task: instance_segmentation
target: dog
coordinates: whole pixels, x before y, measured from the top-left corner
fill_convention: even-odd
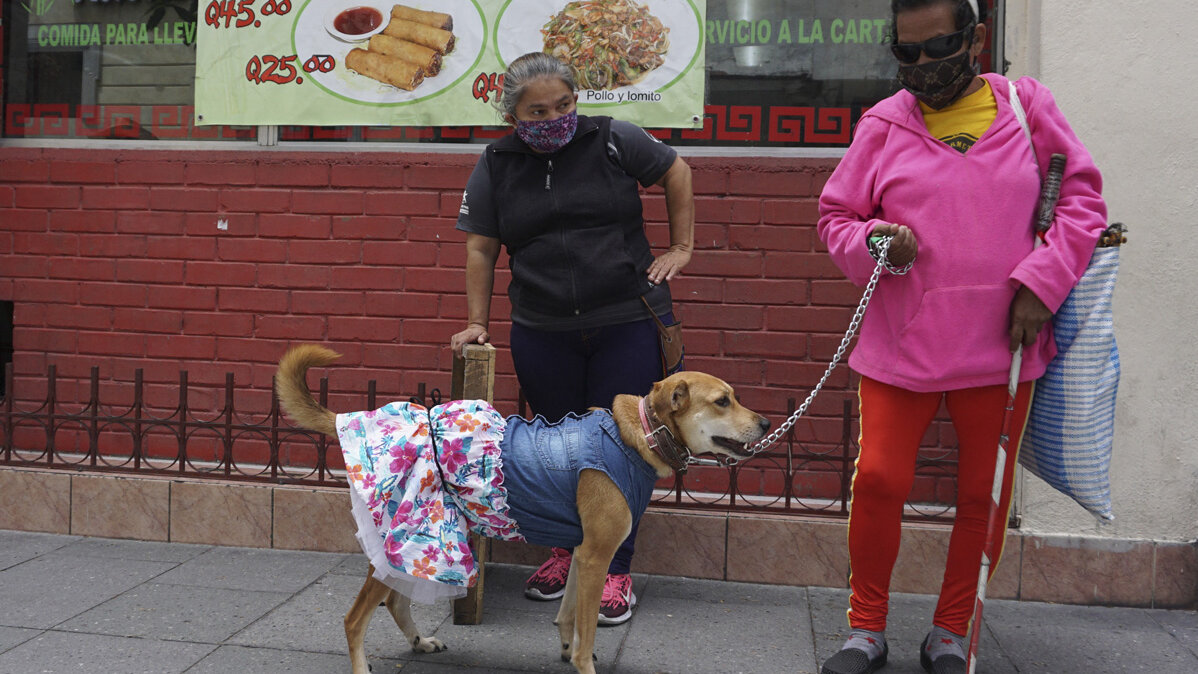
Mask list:
[[[582,434],[605,436],[594,440],[611,451],[600,468],[570,464],[576,484],[570,508],[582,535],[561,546],[575,548],[565,591],[555,622],[559,629],[562,661],[571,662],[580,674],[595,674],[593,650],[599,607],[609,563],[647,504],[654,482],[686,467],[690,454],[707,453],[734,459],[748,458],[748,447],[766,434],[770,421],[741,405],[729,383],[700,372],[680,372],[654,384],[647,396],[617,395],[608,410],[595,410],[584,416],[570,415],[553,425],[540,418],[529,423],[517,417],[483,419],[482,429],[502,430],[502,481],[514,484],[524,480],[539,484],[544,474],[531,467],[528,479],[521,477],[528,461],[513,448],[518,437],[538,432],[534,456],[543,455],[553,438],[567,437],[573,452]],[[338,415],[316,402],[305,382],[307,369],[329,365],[340,355],[318,345],[299,345],[289,350],[280,361],[275,378],[276,393],[287,416],[299,426],[340,440],[349,468],[352,457],[346,444],[363,420],[378,420],[382,411]],[[377,565],[372,563],[367,579],[345,617],[344,624],[353,674],[369,672],[363,638],[376,606],[383,602],[415,653],[432,653],[447,649],[439,639],[421,636],[410,615],[410,598],[377,578]],[[517,485],[506,490],[508,516],[514,513],[523,539],[536,544],[558,544],[565,540],[552,530],[534,535],[537,527],[520,522],[554,522],[537,511],[545,499],[528,498],[524,504],[516,495]],[[434,436],[434,412],[443,408],[462,428],[481,426],[472,416],[463,423],[457,407],[439,406],[431,410],[396,402],[403,414],[428,414],[428,436]],[[631,491],[612,477],[631,474],[641,487]],[[437,464],[444,486],[451,486],[455,475]],[[438,482],[429,468],[420,486]],[[434,440],[429,440],[434,461],[442,461]],[[390,503],[389,515],[410,505]],[[385,535],[387,545],[398,545],[393,532]],[[484,402],[474,401],[472,409],[491,409]],[[410,435],[421,435],[423,417]],[[473,516],[474,504],[462,509],[465,516]],[[408,518],[422,527],[429,518]],[[368,554],[367,541],[360,531],[359,538]],[[462,491],[476,495],[479,490],[467,487]],[[392,444],[388,460],[398,454]],[[362,497],[351,488],[352,499]],[[549,457],[551,461],[574,459]],[[490,536],[494,528],[481,532]]]

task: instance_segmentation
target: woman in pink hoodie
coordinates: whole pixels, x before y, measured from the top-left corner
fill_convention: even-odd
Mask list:
[[[890,575],[898,552],[904,503],[911,489],[920,440],[944,401],[959,439],[956,514],[934,624],[920,651],[923,668],[936,674],[965,671],[964,642],[972,616],[1012,353],[1018,345],[1024,346],[1014,429],[1022,431],[1033,382],[1056,353],[1049,320],[1083,273],[1107,220],[1099,172],[1044,86],[1029,77],[1015,84],[1028,118],[1036,155],[1012,109],[1008,80],[997,74],[976,75],[976,61],[986,41],[985,4],[976,0],[892,0],[901,91],[871,108],[858,123],[853,142],[821,194],[818,232],[836,263],[853,283],[864,286],[878,262],[872,236],[892,236],[887,262],[894,271],[911,264],[909,273],[882,275],[848,363],[860,376],[860,450],[853,482],[849,529],[851,634],[843,649],[824,663],[821,674],[867,674],[885,664],[888,652],[885,636]],[[1035,247],[1032,225],[1044,164],[1052,153],[1064,153],[1068,160],[1054,223],[1041,246]],[[1009,451],[995,536],[1001,547],[1017,445]]]

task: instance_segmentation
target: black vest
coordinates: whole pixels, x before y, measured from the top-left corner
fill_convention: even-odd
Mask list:
[[[653,259],[644,228],[638,182],[608,155],[611,118],[579,116],[576,135],[563,149],[551,154],[535,153],[513,133],[488,147],[490,175],[501,242],[508,248],[512,278],[508,291],[512,304],[549,315],[570,316],[641,295],[650,288],[644,276]]]

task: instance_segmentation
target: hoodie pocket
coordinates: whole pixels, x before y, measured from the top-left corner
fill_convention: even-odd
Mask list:
[[[1006,282],[1000,284],[933,289],[924,294],[915,314],[900,333],[898,346],[900,370],[917,380],[946,381],[991,373],[1003,369],[1009,340],[1009,309],[1014,293]]]

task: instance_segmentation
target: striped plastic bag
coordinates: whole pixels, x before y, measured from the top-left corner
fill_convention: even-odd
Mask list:
[[[1053,318],[1053,327],[1058,353],[1037,383],[1019,454],[1020,463],[1027,469],[1104,521],[1113,520],[1110,492],[1109,469],[1113,443],[1115,402],[1120,371],[1120,361],[1113,329],[1111,302],[1118,269],[1119,245],[1096,248],[1086,271]]]

